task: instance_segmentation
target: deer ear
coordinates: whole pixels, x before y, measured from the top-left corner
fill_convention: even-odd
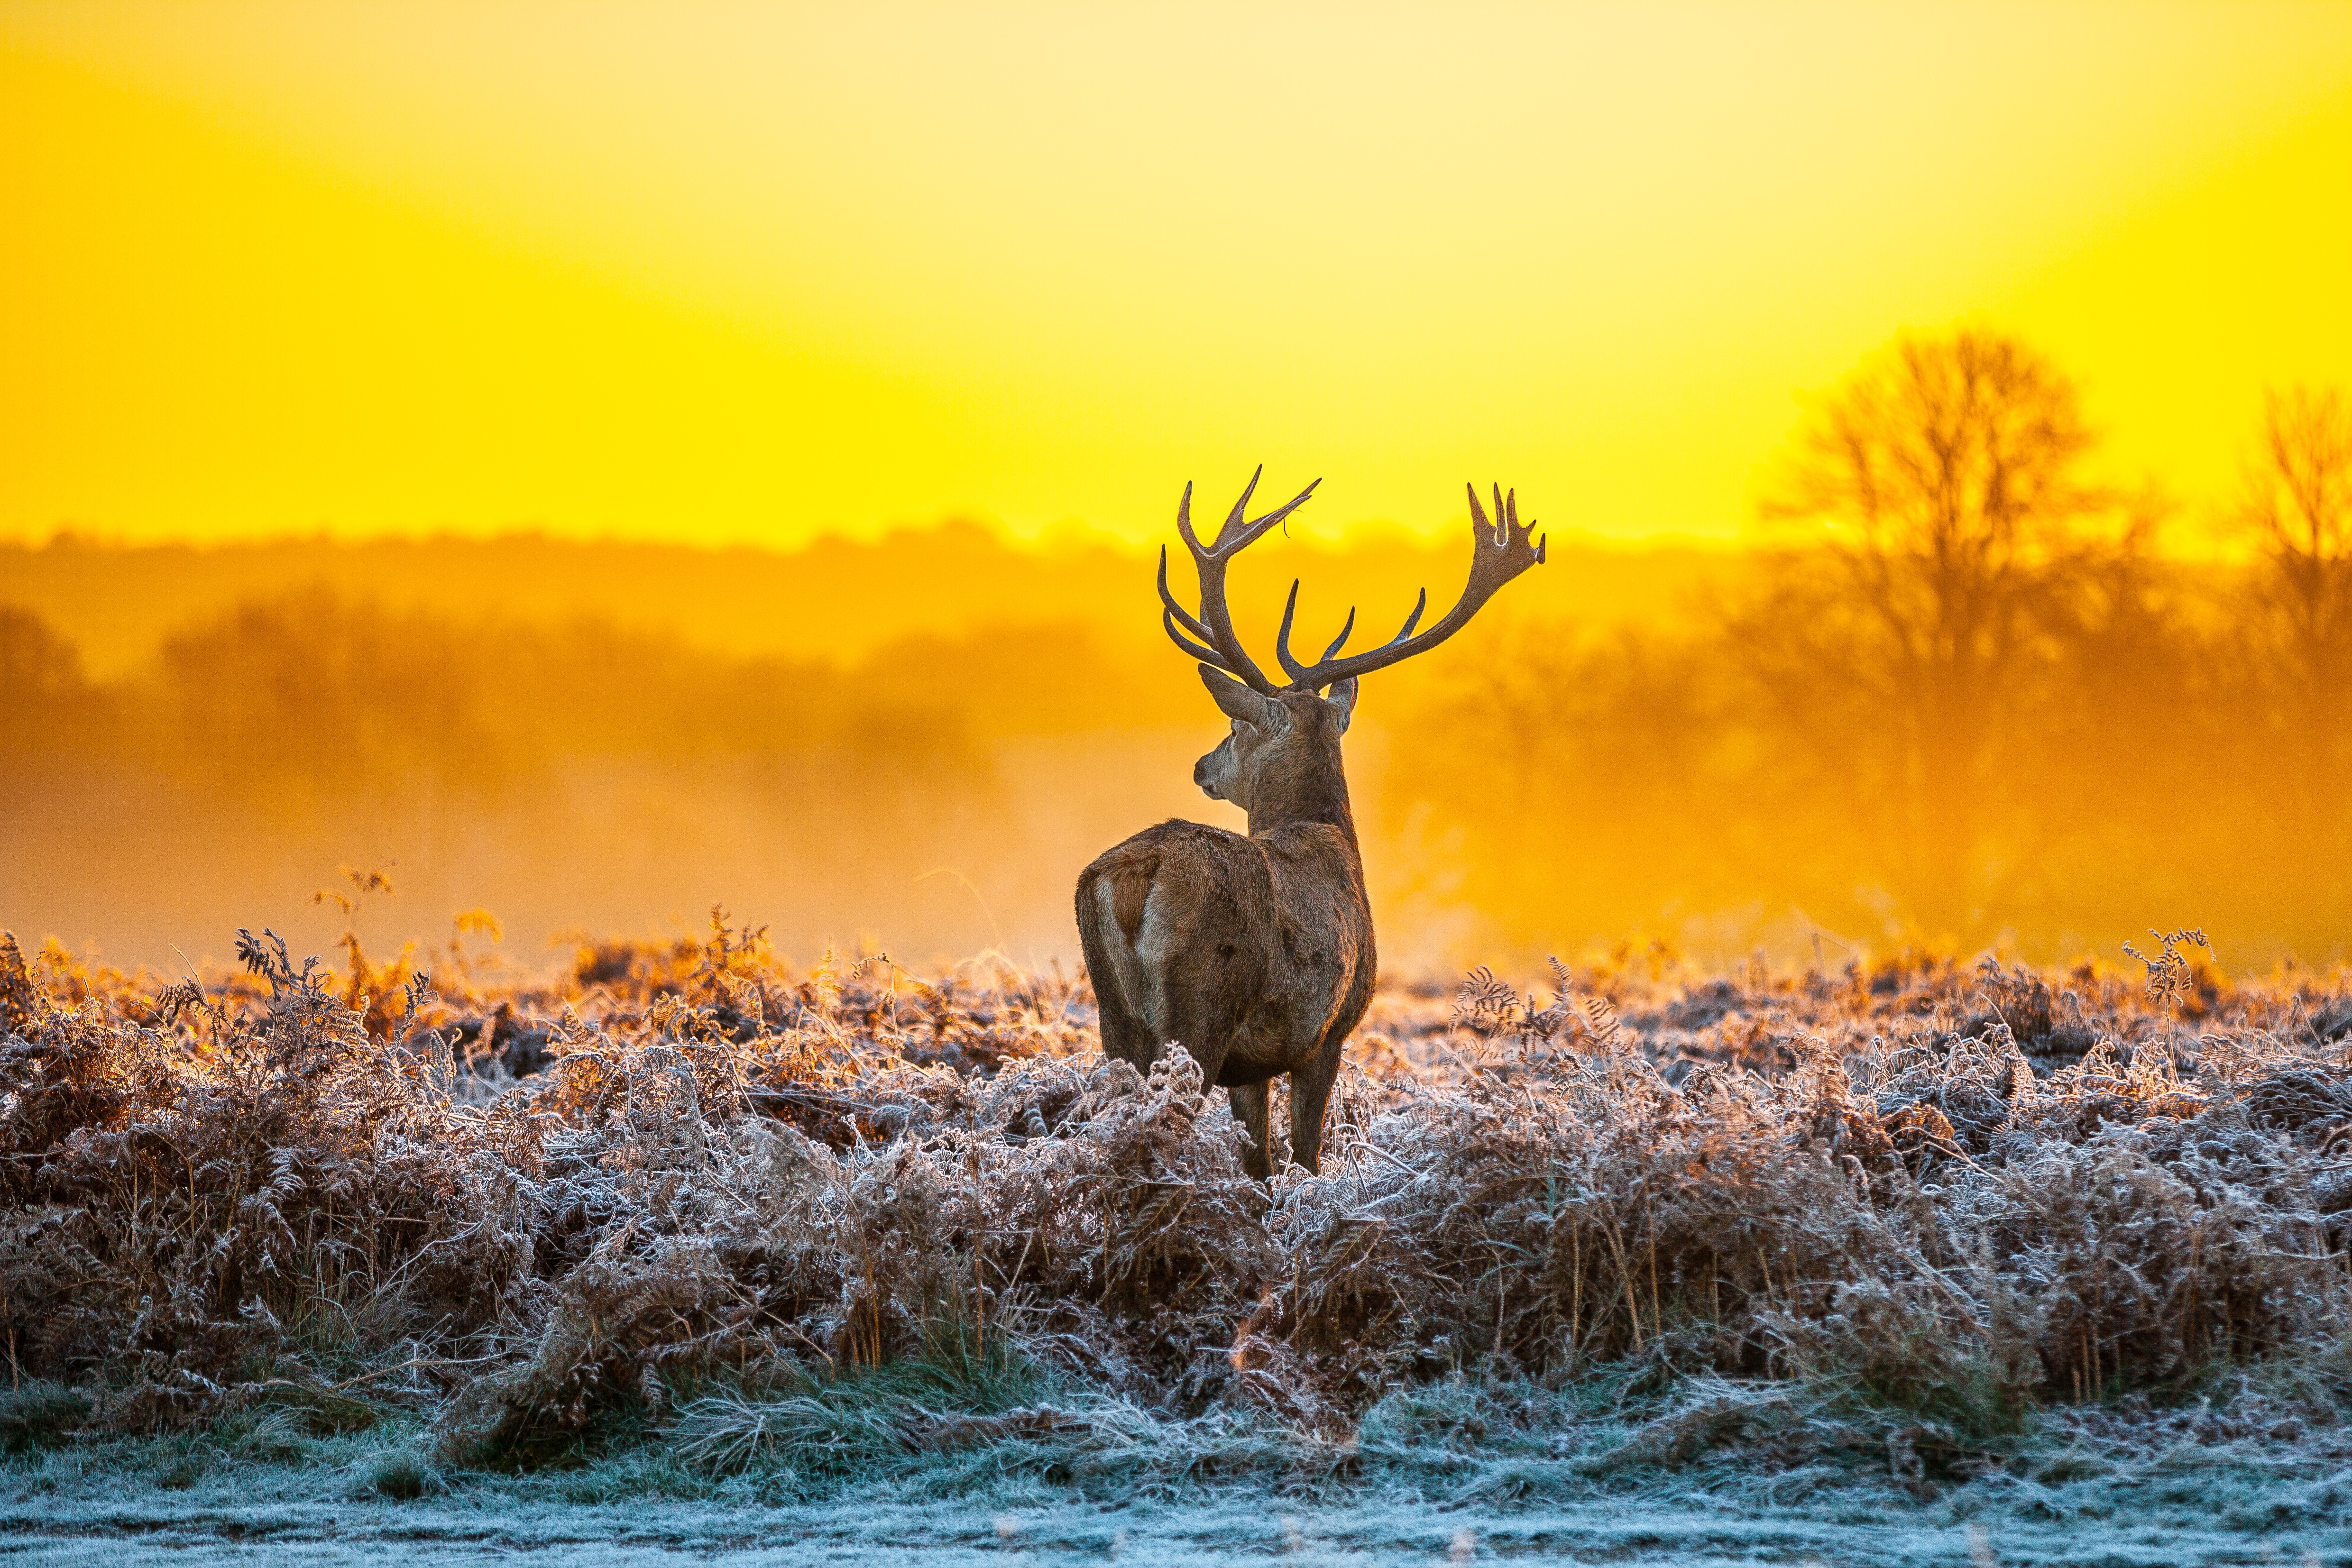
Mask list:
[[[1267,724],[1267,699],[1241,682],[1203,662],[1198,667],[1204,685],[1220,709],[1232,718],[1265,727]]]
[[[1349,725],[1360,690],[1358,677],[1350,676],[1334,685],[1328,691],[1324,700],[1335,709],[1341,734],[1345,733]]]

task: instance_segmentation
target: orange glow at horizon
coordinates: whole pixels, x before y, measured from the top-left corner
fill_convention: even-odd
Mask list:
[[[1223,497],[1263,458],[1274,486],[1328,474],[1309,536],[1375,520],[1457,528],[1464,478],[1515,483],[1549,528],[1613,538],[1737,537],[1804,392],[1827,387],[1899,329],[1979,320],[2025,336],[2083,380],[2117,478],[2154,477],[2194,507],[2226,492],[2270,383],[2352,381],[2352,5],[1290,7],[0,5],[0,538],[74,526],[141,539],[507,530],[782,545],[961,513],[1033,537],[1070,522],[1156,539],[1185,478]]]

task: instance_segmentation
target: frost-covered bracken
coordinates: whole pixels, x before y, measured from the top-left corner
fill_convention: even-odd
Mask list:
[[[121,1431],[176,1427],[267,1404],[329,1427],[394,1406],[431,1420],[447,1463],[510,1463],[578,1446],[623,1416],[719,1469],[824,1435],[841,1454],[1049,1438],[1068,1463],[1138,1451],[1139,1422],[1188,1422],[1211,1449],[1260,1418],[1335,1464],[1396,1418],[1396,1396],[1467,1374],[1536,1389],[1631,1374],[1679,1378],[1706,1394],[1632,1435],[1610,1464],[1672,1464],[1724,1441],[1792,1442],[1791,1391],[1830,1391],[1900,1415],[1897,1462],[1925,1465],[2040,1410],[2122,1395],[2175,1395],[2234,1364],[2340,1390],[2352,1289],[2352,1007],[2340,978],[2231,985],[2168,941],[2152,978],[1904,957],[1840,975],[1648,976],[1635,961],[1556,969],[1540,995],[1476,974],[1460,991],[1383,989],[1336,1089],[1322,1173],[1250,1179],[1233,1123],[1181,1054],[1143,1071],[1101,1057],[1085,987],[982,962],[920,977],[878,956],[796,970],[716,921],[709,941],[592,948],[561,981],[478,982],[445,965],[438,994],[403,967],[299,965],[269,936],[241,941],[247,973],[168,982],[0,946],[0,1326],[13,1385],[52,1388],[61,1421]],[[827,1400],[828,1379],[936,1361],[946,1344],[969,1366],[1030,1368],[1065,1394],[951,1410],[910,1384],[895,1405]]]

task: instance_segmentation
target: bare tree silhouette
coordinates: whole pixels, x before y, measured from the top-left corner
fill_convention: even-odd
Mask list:
[[[2339,389],[2297,388],[2269,394],[2257,451],[2246,465],[2237,520],[2255,539],[2262,564],[2253,582],[2249,628],[2267,693],[2273,753],[2284,767],[2285,821],[2290,839],[2306,840],[2341,853],[2352,833],[2352,407]]]
[[[62,745],[78,737],[81,726],[76,722],[90,696],[76,649],[40,616],[16,606],[0,605],[0,754],[36,750]]]
[[[2041,355],[2015,339],[1967,329],[1943,337],[1906,337],[1861,369],[1814,411],[1762,512],[1769,520],[1820,526],[1816,547],[1792,555],[1771,591],[1737,622],[1733,644],[1805,768],[1790,788],[1828,789],[1845,798],[1854,830],[1870,841],[1891,895],[1925,924],[1955,932],[1971,925],[1983,887],[1985,836],[2004,796],[2003,741],[2031,710],[2032,670],[2057,621],[2055,603],[2084,573],[2095,538],[2085,521],[2115,510],[2117,497],[2078,476],[2094,444],[2074,383]]]

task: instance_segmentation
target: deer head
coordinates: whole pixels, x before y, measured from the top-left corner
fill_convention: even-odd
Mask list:
[[[1433,625],[1416,632],[1428,600],[1424,589],[1397,636],[1377,647],[1343,657],[1341,651],[1353,630],[1354,610],[1316,664],[1301,664],[1288,646],[1301,584],[1292,582],[1275,647],[1289,683],[1278,688],[1252,660],[1234,628],[1225,591],[1225,570],[1232,558],[1308,500],[1320,480],[1310,484],[1287,504],[1252,521],[1244,517],[1262,465],[1209,545],[1202,545],[1190,521],[1191,484],[1180,502],[1177,528],[1195,564],[1200,588],[1198,614],[1186,612],[1169,590],[1167,549],[1161,550],[1158,579],[1165,630],[1178,647],[1196,658],[1211,696],[1233,722],[1229,736],[1195,765],[1194,780],[1209,796],[1239,805],[1249,813],[1253,832],[1276,820],[1346,820],[1347,808],[1339,747],[1356,705],[1360,677],[1433,647],[1459,631],[1502,585],[1545,558],[1545,543],[1517,521],[1515,493],[1495,488],[1496,519],[1490,524],[1473,486],[1469,490],[1474,550],[1468,583],[1457,603]]]
[[[1358,686],[1352,678],[1334,688],[1327,699],[1311,692],[1280,691],[1266,696],[1204,664],[1201,673],[1213,698],[1232,722],[1229,734],[1216,747],[1195,762],[1194,781],[1208,796],[1239,805],[1256,821],[1261,814],[1253,802],[1298,794],[1305,779],[1337,765],[1339,737],[1347,729]]]

